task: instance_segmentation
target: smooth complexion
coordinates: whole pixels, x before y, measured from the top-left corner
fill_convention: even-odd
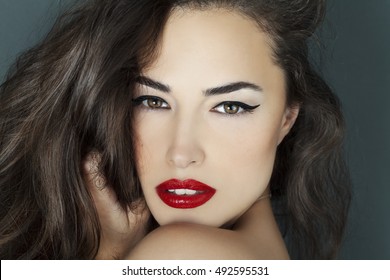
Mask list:
[[[184,222],[216,227],[230,226],[255,203],[258,198],[266,192],[272,172],[277,147],[291,128],[298,113],[299,108],[289,108],[286,104],[286,93],[284,73],[273,61],[269,37],[253,22],[236,13],[223,10],[198,11],[190,10],[177,10],[172,14],[165,27],[158,57],[152,65],[143,71],[134,101],[135,109],[135,125],[137,160],[137,170],[148,207],[160,225],[167,225],[179,222]],[[201,206],[189,209],[173,208],[163,202],[155,191],[158,185],[170,179],[186,180],[193,179],[208,185],[217,190],[212,198]]]

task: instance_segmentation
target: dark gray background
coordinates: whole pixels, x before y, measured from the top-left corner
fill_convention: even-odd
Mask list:
[[[390,41],[390,0],[329,0],[328,5],[328,13],[325,24],[319,34],[323,42],[323,55],[319,64],[326,79],[342,100],[348,128],[346,153],[350,164],[354,187],[353,199],[347,233],[342,251],[340,255],[340,259],[390,259],[390,177]],[[43,37],[63,7],[70,0],[0,0],[0,80],[2,80],[9,66],[20,52],[33,45]],[[316,53],[317,48],[312,52]]]

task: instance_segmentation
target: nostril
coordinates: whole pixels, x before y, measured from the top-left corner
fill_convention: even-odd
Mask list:
[[[166,161],[172,166],[178,168],[184,168],[201,164],[204,160],[205,156],[205,152],[201,143],[198,138],[199,136],[195,134],[193,129],[190,134],[188,130],[184,131],[182,129],[178,129],[175,133],[173,138],[166,151]]]
[[[185,168],[191,165],[197,164],[195,160],[189,160],[182,157],[175,157],[170,160],[170,163],[176,167],[181,168]]]
[[[199,148],[193,147],[189,148],[189,147],[184,148],[184,147],[176,147],[169,149],[169,150],[167,154],[167,160],[169,164],[177,168],[187,168],[187,167],[200,164],[203,160],[204,159],[204,155],[203,151]]]

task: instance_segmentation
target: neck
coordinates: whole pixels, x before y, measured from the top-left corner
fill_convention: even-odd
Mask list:
[[[234,224],[233,230],[240,234],[243,238],[249,242],[256,248],[259,253],[259,258],[272,259],[279,259],[288,258],[288,253],[274,216],[272,211],[271,202],[269,196],[256,201],[250,209],[240,217],[240,219]]]

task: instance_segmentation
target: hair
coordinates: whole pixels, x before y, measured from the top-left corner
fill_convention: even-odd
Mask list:
[[[0,259],[90,259],[95,257],[99,246],[101,230],[96,209],[83,177],[81,164],[90,151],[98,151],[101,156],[99,168],[116,193],[120,204],[125,211],[133,201],[143,196],[136,172],[132,128],[132,94],[139,73],[155,59],[164,26],[171,12],[176,8],[193,9],[223,8],[236,11],[258,23],[260,28],[268,34],[274,54],[273,60],[285,71],[288,106],[300,105],[300,113],[292,130],[278,147],[274,170],[270,183],[276,213],[281,217],[281,223],[290,254],[294,258],[320,259],[335,258],[341,245],[350,198],[350,183],[342,151],[344,123],[338,99],[324,81],[313,69],[309,61],[308,41],[323,18],[326,2],[319,0],[209,0],[93,0],[78,5],[59,18],[53,28],[42,42],[22,55],[11,69],[0,90]]]

